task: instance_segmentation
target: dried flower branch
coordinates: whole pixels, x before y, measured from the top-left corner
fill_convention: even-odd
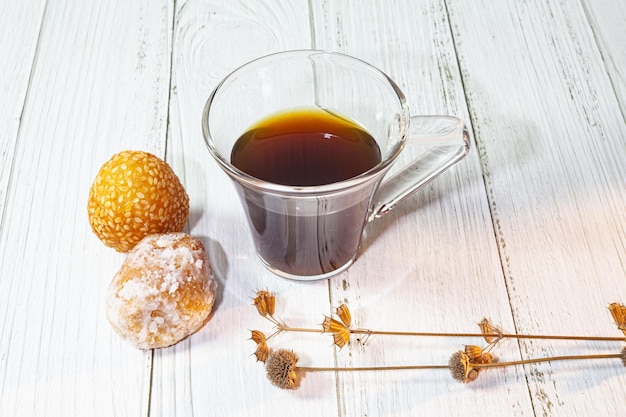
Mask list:
[[[340,321],[326,315],[322,325],[322,333],[333,333],[333,338],[337,341],[336,333],[340,333],[339,342],[343,343],[342,347],[349,342],[349,334],[346,339],[346,329],[352,334],[362,334],[368,337],[372,335],[403,336],[430,337],[481,337],[489,343],[494,345],[503,339],[533,339],[556,340],[589,341],[626,341],[625,337],[606,337],[600,336],[566,335],[518,334],[505,333],[497,327],[492,325],[486,317],[478,323],[481,333],[469,332],[418,332],[388,331],[365,329],[351,329],[351,314],[346,304],[341,304],[335,311]],[[318,329],[291,327],[279,321],[273,317],[275,301],[275,297],[267,291],[258,291],[254,304],[261,315],[275,324],[278,333],[284,331],[320,333]],[[614,302],[609,308],[619,328],[626,336],[626,306]]]
[[[360,371],[421,370],[448,369],[453,378],[461,382],[467,383],[475,380],[480,372],[486,368],[512,366],[554,361],[573,360],[608,359],[620,359],[623,366],[626,366],[626,347],[619,354],[580,355],[562,356],[539,358],[506,362],[494,362],[481,355],[481,363],[475,363],[470,360],[470,356],[464,351],[455,352],[450,359],[448,365],[418,365],[396,366],[360,367],[343,368],[339,367],[301,367],[297,365],[299,358],[292,350],[281,349],[271,353],[266,362],[266,375],[268,379],[274,386],[284,389],[295,389],[299,387],[299,374],[306,372],[319,372],[330,371],[337,372]]]
[[[298,374],[304,372],[329,371],[372,371],[422,369],[448,369],[455,379],[462,382],[470,382],[476,379],[483,370],[492,367],[513,366],[553,361],[595,359],[608,359],[617,358],[621,360],[622,365],[626,367],[626,346],[619,354],[570,355],[528,359],[516,361],[498,362],[490,352],[504,338],[519,339],[537,339],[601,341],[626,341],[625,337],[612,337],[565,335],[511,334],[505,333],[499,328],[491,324],[485,317],[478,323],[481,333],[439,332],[406,332],[363,329],[353,329],[351,313],[346,304],[342,304],[333,312],[339,319],[325,316],[320,329],[292,327],[274,317],[275,307],[275,296],[267,291],[258,291],[253,302],[260,315],[274,324],[276,330],[268,337],[261,331],[251,330],[251,338],[257,345],[255,355],[258,361],[264,362],[268,378],[277,388],[294,389],[299,386]],[[423,365],[356,367],[347,368],[327,367],[301,367],[297,365],[298,357],[293,351],[283,349],[273,352],[267,344],[268,340],[279,333],[288,331],[293,332],[330,333],[333,338],[333,344],[340,348],[349,343],[352,334],[366,335],[365,340],[372,335],[440,337],[482,337],[488,344],[483,348],[476,345],[469,345],[452,355],[447,365]],[[626,308],[623,304],[611,303],[609,310],[618,328],[626,335]]]

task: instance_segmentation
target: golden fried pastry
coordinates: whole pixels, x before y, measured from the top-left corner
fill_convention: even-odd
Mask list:
[[[93,232],[108,246],[120,252],[127,252],[145,236],[154,233],[179,232],[183,230],[189,214],[189,199],[181,183],[169,165],[154,155],[141,151],[124,151],[115,155],[101,167],[91,187],[88,202],[88,216]]]

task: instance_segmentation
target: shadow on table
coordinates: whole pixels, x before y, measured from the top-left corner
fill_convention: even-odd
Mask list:
[[[211,263],[211,268],[217,284],[214,303],[212,311],[207,321],[210,321],[221,303],[222,303],[225,285],[225,281],[228,274],[229,264],[227,256],[223,248],[219,242],[206,236],[196,236],[203,244],[206,250],[207,256]]]

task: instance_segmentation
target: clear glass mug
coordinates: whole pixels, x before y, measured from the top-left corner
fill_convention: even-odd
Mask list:
[[[376,68],[358,59],[338,53],[312,50],[301,50],[276,53],[251,61],[229,74],[212,92],[204,108],[202,123],[204,138],[212,156],[233,181],[241,199],[260,259],[268,269],[280,276],[297,280],[314,280],[328,278],[347,269],[356,258],[364,228],[367,223],[382,216],[437,176],[457,163],[468,153],[470,145],[467,129],[462,121],[452,116],[411,116],[403,94],[393,80]],[[304,107],[314,107],[346,118],[358,124],[374,137],[381,151],[382,161],[367,171],[347,180],[316,186],[293,186],[270,183],[248,175],[231,164],[230,155],[236,140],[255,123],[279,112]],[[426,151],[389,178],[383,178],[408,142],[429,146]]]

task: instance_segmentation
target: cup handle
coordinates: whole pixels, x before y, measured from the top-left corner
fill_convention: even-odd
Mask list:
[[[384,179],[374,196],[372,208],[368,217],[368,222],[380,218],[421,188],[463,159],[469,151],[470,147],[469,133],[463,121],[453,116],[440,116],[411,116],[407,142],[411,144],[431,146],[430,148],[405,167],[388,179]]]

